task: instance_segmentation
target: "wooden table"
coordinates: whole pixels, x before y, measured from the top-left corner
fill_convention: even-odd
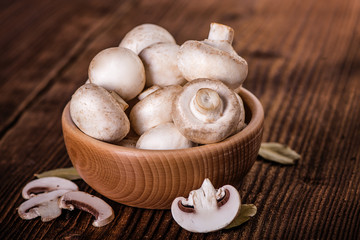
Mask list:
[[[198,1],[125,1],[66,1],[56,0],[20,1],[2,0],[0,4],[0,87],[1,91],[0,98],[0,239],[254,239],[360,239],[360,27],[360,1],[354,0],[313,1],[309,0],[285,1],[216,0]],[[241,184],[240,192],[243,203],[254,203],[258,209],[257,215],[244,225],[234,229],[205,234],[194,234],[181,229],[172,218],[170,211],[138,209],[119,204],[103,197],[114,209],[116,217],[112,223],[102,228],[96,228],[91,225],[93,219],[89,214],[78,211],[65,211],[58,219],[44,224],[38,219],[26,221],[17,216],[16,208],[22,203],[21,190],[25,184],[34,178],[33,174],[47,170],[72,166],[63,142],[60,119],[62,111],[74,91],[86,81],[89,62],[101,50],[118,45],[124,35],[132,28],[143,23],[153,23],[161,25],[171,32],[179,44],[190,39],[202,40],[207,37],[210,22],[219,22],[229,25],[235,29],[234,49],[249,63],[249,74],[244,86],[256,95],[262,102],[265,112],[265,125],[263,141],[273,141],[287,144],[302,155],[302,159],[295,166],[285,166],[265,161],[259,158]],[[100,196],[82,181],[77,180],[81,190]]]

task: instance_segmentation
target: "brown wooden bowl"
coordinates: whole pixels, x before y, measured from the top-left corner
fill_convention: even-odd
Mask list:
[[[262,138],[264,114],[262,106],[258,99],[247,90],[241,89],[239,93],[244,102],[248,126],[240,132],[218,143],[178,150],[145,150],[128,148],[100,141],[88,136],[79,130],[72,120],[69,111],[69,104],[65,107],[62,117],[62,124],[64,139],[69,156],[74,166],[86,183],[98,192],[108,198],[123,204],[136,207],[152,209],[169,209],[173,200],[179,196],[187,196],[191,190],[199,188],[205,178],[209,178],[216,188],[229,184],[237,186],[255,162]]]

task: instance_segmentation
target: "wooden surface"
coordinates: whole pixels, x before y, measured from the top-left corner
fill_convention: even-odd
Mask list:
[[[360,2],[356,0],[339,0],[320,1],[302,0],[290,1],[280,0],[268,1],[232,0],[214,1],[82,1],[78,0],[66,1],[55,0],[19,1],[2,0],[0,4],[0,166],[1,192],[0,217],[0,239],[232,239],[360,239],[360,233],[360,67]],[[71,166],[62,137],[60,117],[62,110],[74,91],[87,80],[87,68],[93,56],[101,50],[118,44],[125,33],[135,26],[147,22],[158,24],[169,30],[180,44],[189,39],[204,39],[213,20],[232,26],[235,30],[234,48],[248,61],[250,72],[244,86],[260,98],[265,110],[265,126],[263,140],[286,143],[303,156],[296,166],[282,166],[259,159],[241,184],[240,192],[243,203],[254,203],[258,209],[257,215],[245,224],[235,229],[206,234],[193,234],[181,229],[172,219],[170,211],[145,210],[125,206],[105,199],[114,209],[116,217],[111,224],[102,228],[95,228],[91,225],[92,217],[87,213],[65,211],[60,218],[44,224],[39,219],[27,221],[19,219],[15,209],[24,201],[20,194],[23,186],[32,179],[34,173],[61,167]],[[76,181],[81,189],[99,196],[82,181]]]

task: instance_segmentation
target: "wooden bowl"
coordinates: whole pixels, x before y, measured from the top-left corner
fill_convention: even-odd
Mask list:
[[[219,143],[212,144],[179,150],[145,150],[122,147],[97,140],[81,132],[72,121],[69,110],[69,104],[65,107],[62,117],[62,126],[65,143],[70,159],[84,181],[101,194],[110,199],[123,204],[135,207],[153,209],[169,209],[173,200],[179,196],[187,197],[191,190],[199,188],[205,178],[209,178],[216,188],[229,184],[237,186],[256,160],[262,137],[264,114],[262,106],[258,99],[247,90],[241,89],[239,94],[243,99],[246,111],[248,126],[240,132]]]

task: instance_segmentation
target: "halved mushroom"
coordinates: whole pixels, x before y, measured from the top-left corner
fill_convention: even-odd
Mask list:
[[[136,144],[136,148],[142,149],[159,150],[181,149],[193,147],[195,144],[182,135],[178,130],[173,123],[163,123],[147,130],[144,134],[142,134]]]
[[[37,194],[41,193],[45,193],[57,190],[71,190],[76,191],[78,190],[78,186],[76,184],[69,180],[63,178],[55,177],[43,177],[45,178],[36,179],[26,184],[22,191],[22,196],[24,199],[28,199],[35,196]]]
[[[232,44],[234,33],[233,29],[228,26],[216,23],[211,23],[210,30],[208,38],[203,41],[193,41],[195,40],[186,41],[180,48],[178,56],[178,67],[185,78],[189,81],[199,78],[206,78],[220,80],[224,82],[228,86],[233,89],[235,89],[241,86],[247,76],[248,70],[248,66],[246,61],[236,53],[231,44]]]
[[[145,72],[143,64],[139,57],[135,53],[128,49],[120,47],[112,47],[104,50],[97,54],[91,61],[88,72],[90,81],[92,83],[101,86],[110,91],[115,91],[122,98],[126,101],[133,99],[142,91],[145,85]]]
[[[146,86],[149,87],[155,85],[161,86],[162,87],[172,85],[182,85],[187,82],[183,77],[177,66],[177,56],[180,46],[174,43],[156,43],[142,50],[139,54],[139,56],[144,64],[146,77]]]
[[[172,85],[157,90],[153,92],[147,96],[135,105],[132,109],[130,113],[130,119],[131,125],[133,129],[138,135],[142,135],[147,130],[160,124],[168,122],[172,122],[172,118],[171,114],[172,110],[172,104],[175,97],[181,91],[182,87],[178,85]]]
[[[173,108],[172,117],[175,125],[184,136],[194,142],[203,144],[214,143],[221,141],[232,134],[234,131],[234,127],[238,124],[240,113],[240,108],[239,103],[234,92],[222,82],[217,80],[203,79],[198,79],[187,83],[183,88],[182,92],[176,97],[173,103]]]
[[[39,194],[35,196],[24,202],[19,206],[18,211],[19,216],[23,219],[29,220],[40,216],[42,221],[45,222],[49,221],[61,215],[61,209],[58,205],[58,199],[66,193],[72,190],[66,190],[62,189],[60,190],[56,190],[51,192]]]
[[[206,178],[203,183],[200,189],[191,191],[188,198],[180,197],[176,198],[172,203],[171,210],[174,220],[183,228],[189,231],[202,233],[216,231],[225,227],[231,223],[237,215],[240,209],[241,203],[239,192],[232,185],[226,185],[216,190],[213,186],[209,179]]]
[[[165,29],[157,25],[153,24],[143,24],[134,28],[126,34],[120,43],[119,47],[127,48],[131,50],[135,53],[138,54],[145,48],[153,44],[161,42],[171,43],[175,43],[175,40],[171,34]]]
[[[112,142],[117,142],[123,139],[128,133],[130,129],[130,123],[124,111],[128,105],[114,92],[109,92],[105,89],[94,84],[85,84],[78,89],[73,95],[70,104],[70,114],[72,119],[77,127],[86,134],[92,137],[103,141]]]
[[[95,219],[92,224],[92,225],[96,227],[100,227],[106,225],[111,222],[114,218],[114,213],[112,207],[105,202],[101,199],[97,197],[81,191],[73,191],[65,193],[60,199],[59,202],[59,207],[63,209],[73,210],[76,208],[88,212],[93,215]]]

